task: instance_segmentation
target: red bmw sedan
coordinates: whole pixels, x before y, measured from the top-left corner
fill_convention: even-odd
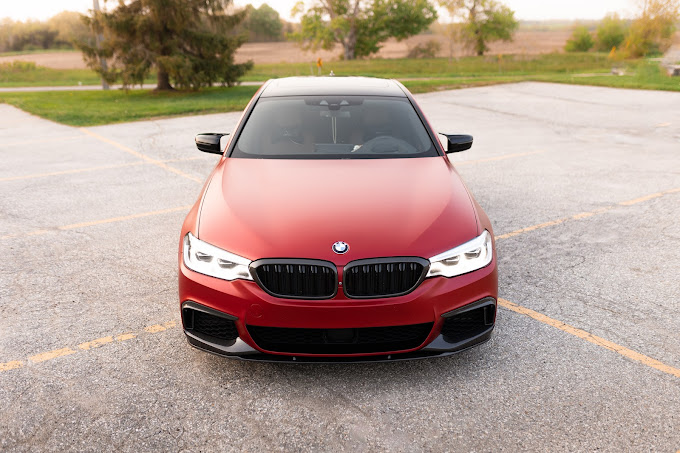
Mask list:
[[[444,148],[408,90],[397,81],[357,77],[281,78],[267,82],[250,102],[232,134],[210,133],[196,136],[198,150],[222,155],[182,227],[179,249],[179,296],[184,331],[190,345],[215,354],[244,359],[278,361],[378,361],[443,356],[488,341],[495,325],[498,285],[495,246],[491,224],[446,156],[472,147],[471,135],[446,135]],[[228,143],[221,149],[220,138],[228,135]]]

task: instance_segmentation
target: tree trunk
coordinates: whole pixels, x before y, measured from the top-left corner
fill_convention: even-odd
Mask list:
[[[479,56],[483,56],[486,49],[485,41],[483,36],[481,30],[478,28],[476,32],[476,47],[477,55]]]
[[[170,84],[169,78],[169,74],[162,68],[158,66],[157,75],[157,84],[156,91],[169,90],[173,90],[173,88]]]
[[[351,28],[349,33],[346,38],[343,44],[344,48],[344,60],[353,60],[356,58],[355,51],[357,39],[357,34],[355,29]]]
[[[354,46],[353,46],[348,43],[347,42],[344,46],[344,59],[347,60],[354,60],[355,58],[355,51]]]

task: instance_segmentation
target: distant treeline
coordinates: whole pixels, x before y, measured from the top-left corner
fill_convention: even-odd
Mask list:
[[[88,29],[80,18],[80,13],[65,11],[56,15],[44,22],[40,21],[13,21],[7,18],[0,20],[0,52],[37,50],[46,49],[68,49],[73,48],[73,39],[88,39],[90,34]]]
[[[76,12],[64,11],[45,21],[14,21],[8,18],[0,19],[0,52],[23,51],[55,49],[74,49],[73,41],[93,40],[91,32],[81,18],[81,14]],[[293,32],[296,25],[283,21],[280,17],[278,12],[265,3],[256,8],[249,4],[245,8],[246,18],[233,32],[237,34],[246,34],[249,42],[262,42],[285,41],[287,33]]]

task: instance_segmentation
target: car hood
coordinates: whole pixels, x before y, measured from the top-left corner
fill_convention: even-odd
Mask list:
[[[393,256],[418,256],[427,258],[468,241],[478,234],[476,213],[466,188],[451,164],[443,157],[426,158],[330,160],[241,159],[227,158],[219,164],[207,189],[201,208],[198,229],[199,238],[216,246],[252,260],[263,258],[308,258],[328,260],[340,265],[356,259]],[[331,248],[336,241],[344,241],[351,247],[345,255],[336,255]]]

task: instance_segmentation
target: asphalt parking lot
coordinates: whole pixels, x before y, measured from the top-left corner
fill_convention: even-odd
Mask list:
[[[524,83],[418,95],[418,101],[438,131],[475,135],[473,150],[451,157],[468,186],[493,221],[499,256],[501,306],[493,339],[482,346],[448,358],[389,363],[311,365],[255,363],[227,360],[189,348],[180,329],[176,282],[176,256],[181,222],[219,156],[200,154],[192,144],[195,133],[231,131],[240,114],[219,114],[78,129],[51,123],[5,105],[0,106],[0,450],[157,451],[298,450],[483,451],[649,451],[674,453],[680,449],[680,148],[680,93],[626,90],[533,83]]]

